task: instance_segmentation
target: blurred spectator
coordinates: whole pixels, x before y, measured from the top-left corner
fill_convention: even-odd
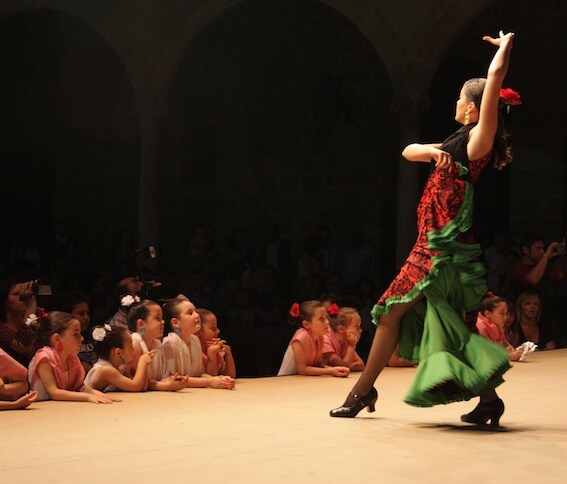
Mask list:
[[[346,244],[343,251],[343,263],[342,280],[344,285],[353,289],[361,277],[373,277],[375,269],[375,256],[371,244],[363,240],[362,236],[359,231],[351,228],[346,233]]]
[[[276,272],[277,287],[280,293],[286,298],[290,297],[295,276],[292,255],[291,243],[287,240],[282,238],[279,226],[274,221],[268,225],[266,232],[266,239],[262,245],[260,255],[260,263],[274,268]]]
[[[139,293],[142,288],[143,284],[137,276],[129,276],[120,280],[116,287],[116,291],[117,301],[120,303],[125,296],[130,296],[134,297],[139,294]],[[130,305],[126,306],[121,304],[120,305],[117,311],[107,322],[110,326],[128,329],[127,318]]]
[[[511,268],[516,261],[513,255],[512,240],[509,234],[496,234],[494,240],[494,244],[485,250],[484,255],[487,268],[487,285],[490,290],[497,294],[508,294],[510,289],[510,274]]]

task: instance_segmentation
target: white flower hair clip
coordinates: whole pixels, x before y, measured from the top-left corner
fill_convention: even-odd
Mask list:
[[[107,330],[103,327],[95,327],[92,333],[92,336],[95,341],[102,342],[107,334]]]
[[[140,300],[139,296],[135,296],[127,295],[121,299],[121,306],[125,307],[129,307],[136,302],[140,302]]]
[[[37,322],[38,318],[37,315],[32,313],[32,314],[29,315],[25,321],[25,325],[29,327],[31,325]]]

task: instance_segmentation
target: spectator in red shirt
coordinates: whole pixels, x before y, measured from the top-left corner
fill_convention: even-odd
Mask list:
[[[557,242],[553,242],[545,249],[544,237],[536,233],[528,233],[523,235],[520,246],[521,252],[521,261],[515,265],[512,272],[512,279],[516,286],[523,286],[522,289],[527,290],[546,282],[557,282],[562,281],[565,277],[563,272],[549,265],[549,260],[557,256],[561,255],[561,245]]]
[[[520,245],[521,253],[521,260],[513,267],[512,274],[514,297],[526,291],[533,291],[538,295],[541,301],[542,313],[542,323],[550,328],[551,332],[558,336],[559,341],[563,341],[567,326],[563,323],[565,310],[567,305],[563,295],[567,272],[565,268],[565,255],[562,245],[558,242],[553,242],[545,249],[544,237],[536,233],[527,233],[522,237]],[[561,265],[562,269],[553,266],[551,260],[562,255]]]

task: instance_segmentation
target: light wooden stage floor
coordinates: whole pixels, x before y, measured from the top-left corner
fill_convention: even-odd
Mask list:
[[[361,412],[356,419],[331,419],[328,410],[341,404],[357,377],[356,373],[347,378],[293,376],[238,380],[237,390],[189,389],[176,393],[119,394],[124,402],[109,405],[63,402],[40,402],[24,411],[1,412],[0,483],[54,482],[207,482],[318,483],[401,482],[448,483],[495,481],[515,483],[544,483],[567,482],[567,349],[529,354],[527,362],[514,364],[499,391],[507,406],[499,429],[492,431],[461,423],[459,417],[473,408],[477,400],[424,409],[411,407],[401,402],[415,370],[386,368],[378,382],[380,396],[375,413]]]

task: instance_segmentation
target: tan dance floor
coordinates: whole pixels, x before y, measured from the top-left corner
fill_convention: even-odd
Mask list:
[[[378,383],[380,396],[375,413],[361,412],[356,419],[331,419],[328,410],[340,404],[356,379],[356,374],[346,378],[290,376],[239,380],[236,390],[189,389],[176,393],[118,394],[124,402],[109,405],[63,402],[40,402],[24,411],[0,412],[1,432],[0,483],[62,482],[179,482],[346,483],[373,482],[396,483],[415,482],[434,483],[487,482],[494,481],[519,484],[567,482],[567,349],[529,354],[527,363],[515,363],[499,391],[507,406],[500,429],[490,430],[460,423],[459,416],[473,408],[477,401],[465,402],[425,409],[411,407],[401,402],[415,369],[386,368]]]

